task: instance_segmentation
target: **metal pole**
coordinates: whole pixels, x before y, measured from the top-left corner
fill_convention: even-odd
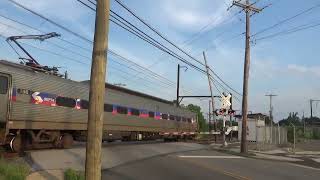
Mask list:
[[[88,115],[87,136],[86,155],[85,170],[85,174],[86,180],[101,180],[101,152],[104,110],[105,87],[106,65],[106,57],[108,45],[109,17],[109,13],[110,7],[109,0],[97,0],[96,11],[95,29],[93,50],[90,82],[89,105]]]
[[[209,135],[211,132],[211,100],[209,100],[209,105],[208,103],[209,107]]]
[[[176,102],[176,106],[179,107],[179,92],[180,78],[180,64],[178,64],[177,75],[177,93]]]
[[[225,126],[226,122],[226,118],[225,120],[226,116],[225,114],[223,117],[223,126],[222,130],[223,134],[223,146],[227,146],[226,137],[226,124]]]
[[[310,111],[311,115],[310,117],[312,118],[313,116],[313,111],[312,107],[313,101],[314,100],[310,99],[310,109],[311,113]],[[312,120],[311,121],[312,123]]]
[[[281,143],[280,130],[280,126],[278,121],[278,142],[279,146]]]
[[[232,142],[233,138],[233,128],[232,117],[230,114],[230,125],[232,129],[230,133],[231,133],[230,136],[230,140],[231,138],[230,142]]]
[[[294,129],[294,137],[293,148],[293,152],[295,152],[296,142],[296,137],[295,126],[292,127],[294,127],[293,131]]]

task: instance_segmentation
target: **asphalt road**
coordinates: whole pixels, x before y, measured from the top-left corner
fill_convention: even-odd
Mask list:
[[[199,179],[203,180],[210,179],[224,180],[235,179],[247,180],[251,179],[268,180],[287,180],[302,179],[304,180],[319,179],[320,175],[320,170],[299,166],[289,163],[274,161],[270,161],[234,156],[210,150],[198,150],[194,151],[184,152],[157,156],[142,159],[114,167],[103,171],[103,179],[122,180],[139,180],[143,179],[152,180],[166,180],[177,179],[190,180]]]

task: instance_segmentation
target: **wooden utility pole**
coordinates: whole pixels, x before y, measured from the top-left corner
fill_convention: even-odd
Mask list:
[[[104,111],[105,86],[106,66],[106,57],[108,37],[109,25],[109,13],[110,7],[109,0],[97,0],[96,11],[95,29],[93,50],[90,82],[89,105],[88,115],[87,134],[86,156],[85,173],[86,180],[101,180],[101,152]]]
[[[250,0],[246,0],[246,3],[240,3],[240,1],[233,1],[232,7],[233,6],[237,6],[245,10],[246,16],[246,30],[245,51],[245,58],[244,67],[243,88],[242,109],[242,125],[241,144],[241,153],[246,153],[248,152],[247,131],[247,118],[248,98],[248,81],[249,77],[250,57],[250,18],[253,12],[254,13],[258,13],[262,10],[257,8],[255,8],[252,3],[251,5],[249,1]]]
[[[214,96],[213,94],[211,81],[209,72],[209,68],[207,64],[206,56],[204,51],[203,50],[203,55],[206,68],[206,71],[208,79],[209,87],[210,88],[211,102],[212,112],[209,111],[209,114],[212,113],[213,119],[215,123],[215,129],[216,127],[216,121],[214,111],[215,111],[214,104]],[[216,129],[215,130],[216,132]]]

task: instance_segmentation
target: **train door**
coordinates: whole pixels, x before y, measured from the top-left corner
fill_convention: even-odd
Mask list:
[[[9,97],[8,92],[9,94],[9,76],[4,74],[1,74],[0,72],[0,123],[6,122],[8,107]]]

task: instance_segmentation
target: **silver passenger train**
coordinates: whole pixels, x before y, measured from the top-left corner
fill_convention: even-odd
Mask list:
[[[18,152],[25,148],[30,149],[46,147],[51,147],[68,148],[72,145],[74,140],[85,140],[86,136],[88,113],[89,81],[78,82],[37,71],[31,67],[2,60],[0,60],[0,138],[1,144]],[[105,103],[104,108],[105,112],[103,130],[104,128],[103,139],[107,141],[111,141],[120,139],[125,141],[134,140],[141,140],[163,138],[166,140],[184,138],[193,138],[197,131],[197,123],[196,114],[182,108],[175,107],[172,102],[135,91],[112,85],[106,83]]]

